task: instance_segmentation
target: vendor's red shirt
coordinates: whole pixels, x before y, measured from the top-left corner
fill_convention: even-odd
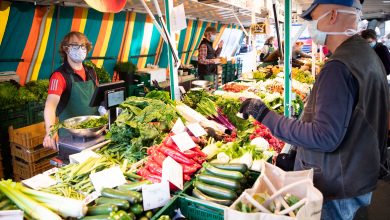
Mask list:
[[[61,96],[61,95],[66,88],[66,83],[65,79],[60,72],[54,72],[50,79],[48,94],[53,94]],[[80,76],[83,81],[87,80],[86,79],[86,73],[84,68],[83,68],[79,70],[74,70],[76,74]],[[96,78],[96,85],[98,85],[98,82]]]

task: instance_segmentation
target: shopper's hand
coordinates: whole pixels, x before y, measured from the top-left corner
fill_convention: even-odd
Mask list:
[[[46,148],[52,148],[54,150],[59,150],[57,149],[58,137],[58,133],[57,133],[52,136],[54,137],[52,137],[48,134],[45,135],[43,142],[43,146]]]
[[[267,110],[266,114],[269,111],[265,104],[259,99],[246,99],[241,105],[239,112],[242,113],[244,119],[248,119],[250,115],[251,116],[252,116],[257,120],[262,120],[263,116],[264,118],[263,112]]]
[[[221,40],[218,45],[219,48],[222,48],[224,43],[224,42],[225,41]]]

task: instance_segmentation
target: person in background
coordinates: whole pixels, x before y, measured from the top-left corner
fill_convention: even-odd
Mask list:
[[[275,51],[274,43],[274,39],[276,39],[272,36],[270,37],[266,40],[262,49],[261,48],[260,61],[263,62],[264,62],[264,61],[271,53]]]
[[[293,47],[292,50],[292,59],[307,58],[311,58],[311,55],[307,54],[302,51],[302,48],[304,44],[303,42],[296,42]]]
[[[92,49],[92,45],[84,34],[77,32],[70,32],[65,36],[60,45],[60,53],[64,62],[59,68],[52,73],[49,84],[48,95],[45,105],[44,114],[46,133],[43,142],[43,146],[56,149],[56,144],[58,140],[58,134],[50,135],[51,126],[55,124],[56,120],[56,116],[59,116],[59,120],[62,121],[72,117],[87,115],[98,115],[97,107],[89,107],[90,100],[98,83],[97,76],[93,68],[86,67],[82,63],[86,57],[86,54]]]
[[[319,45],[326,45],[332,53],[330,60],[325,64],[316,80],[303,112],[303,117],[299,119],[289,118],[272,111],[259,99],[248,99],[243,102],[240,111],[245,118],[252,116],[270,129],[273,135],[290,144],[297,146],[297,152],[295,161],[294,170],[314,169],[314,184],[323,194],[322,220],[352,220],[357,210],[361,207],[369,205],[371,201],[372,193],[376,187],[378,179],[385,175],[384,165],[386,160],[388,123],[389,97],[389,90],[384,68],[380,60],[362,37],[358,35],[357,24],[360,18],[361,4],[355,0],[315,0],[311,6],[301,16],[308,21],[308,28],[313,41]]]
[[[217,32],[216,28],[212,27],[207,27],[205,31],[203,40],[202,40],[198,49],[199,50],[198,63],[198,73],[201,80],[206,80],[212,82],[214,89],[218,89],[218,77],[217,66],[220,62],[220,58],[216,58],[220,55],[223,45],[223,40],[218,45],[218,47],[215,51],[213,47],[213,42],[215,41]]]
[[[375,31],[371,29],[368,29],[361,32],[362,39],[363,37],[375,51],[378,56],[381,60],[386,70],[386,74],[389,75],[390,73],[390,54],[389,50],[386,46],[379,42],[377,42],[377,36]]]

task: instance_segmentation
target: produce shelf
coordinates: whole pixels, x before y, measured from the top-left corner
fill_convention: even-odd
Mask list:
[[[35,124],[21,128],[15,130],[13,126],[9,127],[9,141],[18,145],[24,148],[34,148],[42,144],[45,135],[45,131],[44,122],[40,122],[42,123]]]
[[[16,177],[20,179],[27,179],[33,176],[48,170],[53,167],[50,163],[50,158],[44,158],[34,163],[28,163],[16,157],[13,157],[13,166],[14,178],[17,182],[21,180],[16,180],[15,176]]]
[[[34,162],[46,157],[50,156],[54,157],[57,153],[59,151],[56,151],[50,148],[45,148],[41,145],[38,146],[34,148],[24,148],[23,146],[13,143],[11,143],[11,154],[12,156],[17,157],[29,163]]]

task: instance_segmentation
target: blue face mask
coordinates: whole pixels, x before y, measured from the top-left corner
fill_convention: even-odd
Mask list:
[[[376,46],[376,42],[374,41],[369,43],[370,47],[374,48]]]

